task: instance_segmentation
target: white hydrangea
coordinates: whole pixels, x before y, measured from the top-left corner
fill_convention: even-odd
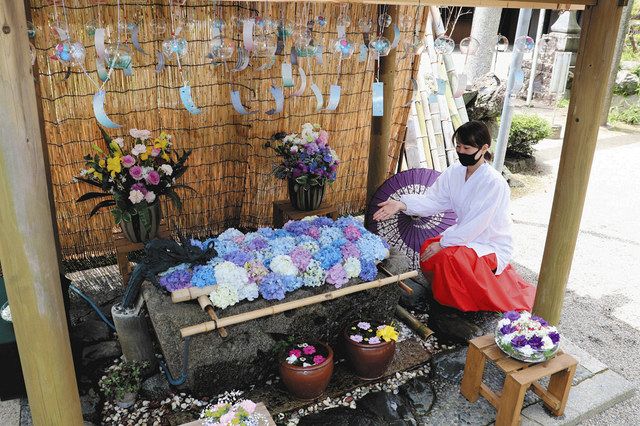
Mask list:
[[[312,259],[309,264],[302,276],[305,287],[315,287],[323,285],[325,281],[326,275],[320,264],[316,259]]]
[[[555,346],[550,338],[551,337],[545,336],[542,337],[542,344],[543,342],[542,350],[546,351],[549,350],[553,349]]]
[[[245,300],[253,301],[259,297],[259,290],[257,284],[253,283],[249,283],[238,288],[238,295],[240,300]]]
[[[4,307],[0,313],[0,317],[4,320],[8,322],[12,322],[12,317],[10,307],[7,303],[6,307]]]
[[[246,270],[242,267],[240,267],[229,261],[225,261],[215,266],[214,271],[216,282],[219,284],[237,289],[248,284],[249,280]]]
[[[223,241],[228,240],[228,241],[232,240],[237,237],[244,236],[244,234],[240,231],[234,228],[229,228],[219,235],[217,239]]]
[[[299,243],[299,247],[301,247],[309,251],[312,255],[318,252],[320,248],[319,244],[315,242],[311,241],[307,241],[300,244]]]
[[[517,348],[518,351],[522,354],[527,357],[531,357],[534,353],[535,352],[533,348],[531,348],[531,346],[527,344],[525,346]]]
[[[497,327],[500,328],[501,328],[506,325],[508,325],[512,322],[507,318],[502,318],[498,323]]]
[[[359,276],[361,272],[361,264],[358,258],[350,257],[345,261],[343,266],[347,275],[348,279],[354,278]]]
[[[209,297],[213,305],[221,309],[224,309],[239,302],[239,296],[237,291],[235,287],[224,285],[217,284],[214,288],[214,290],[210,293]]]
[[[286,255],[276,255],[271,261],[270,265],[270,269],[275,273],[283,275],[290,275],[294,276],[298,274],[298,270],[292,260],[290,256]]]

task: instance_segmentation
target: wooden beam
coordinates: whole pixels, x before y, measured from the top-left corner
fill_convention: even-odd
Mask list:
[[[22,1],[0,0],[1,35],[0,44],[4,57],[0,64],[0,116],[4,119],[0,131],[0,245],[0,254],[20,357],[33,420],[36,425],[56,424],[65,425],[81,425],[83,421],[72,358],[62,294],[50,206],[47,188],[46,168],[43,156],[42,136],[38,122],[38,110],[27,37],[25,8]]]
[[[393,114],[394,86],[396,71],[396,49],[391,49],[390,53],[386,56],[380,58],[379,81],[384,82],[384,89],[383,93],[384,101],[383,116],[379,117],[372,117],[369,150],[367,182],[367,202],[369,201],[379,186],[386,180],[387,176],[389,160],[389,147],[393,122]],[[399,17],[399,10],[397,6],[392,6],[387,9],[387,13],[396,21]],[[393,40],[393,26],[388,26],[384,31],[383,36],[390,40]]]
[[[554,198],[540,273],[534,308],[535,312],[554,324],[559,322],[576,243],[588,184],[589,176],[597,141],[601,112],[607,88],[607,78],[615,49],[616,37],[623,6],[616,0],[600,0],[596,6],[588,6],[582,16],[582,30],[576,64]]]
[[[477,7],[512,8],[518,9],[521,8],[563,10],[582,10],[587,5],[593,5],[597,4],[597,0],[570,0],[563,2],[559,2],[556,0],[538,0],[534,1],[522,0],[461,0],[441,1],[407,0],[312,0],[312,2],[321,3],[330,3],[341,4],[345,3],[356,4],[383,4],[399,6],[454,6]],[[291,0],[268,0],[269,2],[274,3],[291,2]],[[238,0],[241,1],[253,1],[251,0]]]

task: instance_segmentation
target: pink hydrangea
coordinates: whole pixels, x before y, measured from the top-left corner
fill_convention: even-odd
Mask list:
[[[301,271],[305,271],[309,264],[312,259],[311,253],[306,249],[302,247],[297,247],[291,252],[290,256],[295,266]]]
[[[161,149],[159,148],[153,148],[151,152],[151,156],[154,157],[158,157],[160,155],[161,151]]]
[[[293,349],[288,352],[289,356],[294,356],[298,358],[302,355],[302,352],[298,349]]]
[[[153,170],[148,173],[148,174],[146,178],[147,183],[151,184],[152,185],[158,185],[160,181],[160,176],[158,172],[154,170]]]
[[[350,225],[343,230],[346,239],[352,242],[355,242],[361,238],[361,232],[356,226]]]
[[[353,243],[352,242],[348,242],[341,247],[341,252],[344,259],[351,257],[358,259],[360,259],[361,255],[361,253],[357,246]]]
[[[137,180],[141,180],[143,176],[143,171],[142,167],[138,166],[134,166],[129,169],[129,173],[133,179]]]
[[[318,365],[319,364],[323,363],[326,359],[324,356],[320,355],[315,355],[313,359],[314,364]]]
[[[310,345],[309,345],[303,348],[304,355],[311,355],[315,353],[316,353],[316,349],[314,346]]]
[[[322,147],[328,143],[328,132],[325,130],[320,130],[316,141],[318,145]]]
[[[328,270],[327,275],[326,281],[331,284],[333,284],[337,288],[341,287],[348,282],[348,278],[345,270],[341,264],[337,263],[332,267]]]
[[[317,227],[313,226],[311,228],[310,226],[307,232],[307,235],[315,239],[318,239],[320,236],[320,231]]]
[[[240,405],[247,413],[251,414],[255,411],[256,407],[256,403],[250,400],[243,400],[240,404]]]

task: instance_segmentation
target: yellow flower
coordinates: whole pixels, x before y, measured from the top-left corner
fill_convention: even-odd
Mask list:
[[[386,342],[388,342],[392,340],[397,341],[399,335],[395,328],[387,325],[383,328],[376,331],[376,335],[379,337],[383,338]]]
[[[166,138],[162,138],[162,137],[160,138],[156,138],[154,142],[155,142],[154,147],[164,149],[166,148],[168,144],[168,140]]]
[[[94,171],[93,173],[94,179],[95,177],[98,181],[102,181],[103,177],[102,173],[100,173],[96,171]]]
[[[99,162],[99,166],[102,168],[104,168],[106,164],[104,159],[100,159]]]
[[[140,158],[142,161],[146,161],[151,153],[153,149],[153,147],[151,146],[147,146],[146,150],[147,151],[141,154],[140,153]]]
[[[116,174],[121,172],[121,157],[116,155],[116,156],[107,158],[107,170],[111,172],[111,176],[114,177]]]
[[[170,159],[169,155],[167,153],[163,153],[161,156],[161,158],[165,160],[165,161],[169,161]]]
[[[112,141],[110,144],[111,149],[120,156],[122,155],[122,152],[120,147],[116,142]]]

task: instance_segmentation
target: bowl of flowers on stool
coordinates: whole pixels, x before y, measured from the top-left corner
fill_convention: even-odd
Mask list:
[[[330,346],[319,342],[298,342],[288,346],[279,367],[280,375],[284,384],[292,396],[298,400],[309,401],[313,400],[321,396],[324,392],[331,378],[334,366],[333,361],[333,352]]]
[[[559,348],[560,336],[556,328],[540,317],[525,311],[521,312],[513,311],[509,311],[504,314],[502,319],[498,323],[495,334],[495,339],[496,343],[501,350],[511,357],[524,362],[535,363],[542,362],[554,357]]]
[[[365,380],[374,380],[382,377],[390,364],[394,356],[396,348],[396,342],[398,338],[398,333],[393,326],[380,321],[362,321],[358,320],[350,324],[344,331],[345,349],[350,363],[358,377]]]

